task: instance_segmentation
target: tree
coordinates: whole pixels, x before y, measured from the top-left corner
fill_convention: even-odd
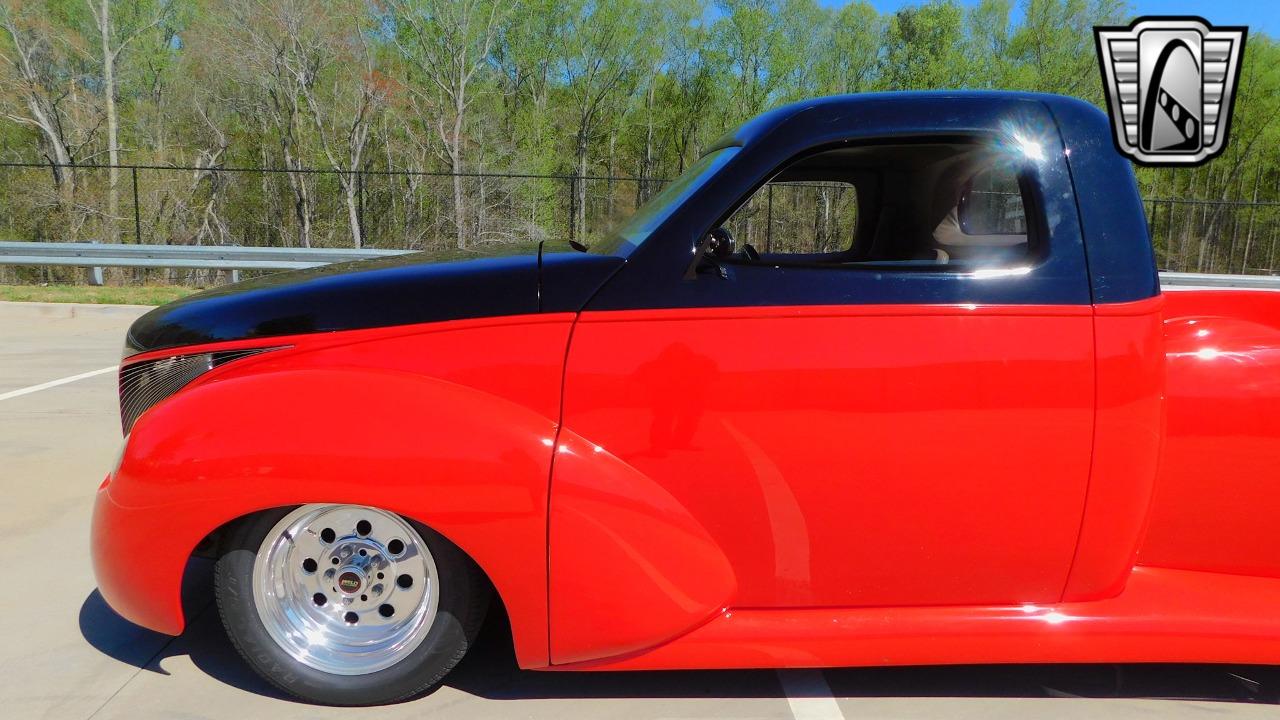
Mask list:
[[[552,97],[560,88],[558,71],[557,36],[567,10],[558,0],[524,0],[508,22],[502,25],[493,49],[494,64],[497,69],[503,127],[511,140],[506,149],[515,165],[530,173],[549,175],[567,171],[563,162],[562,117],[552,111]],[[567,186],[560,180],[531,178],[517,186],[517,194],[527,205],[527,224],[537,232],[560,227],[550,219]],[[564,225],[566,233],[574,218],[568,218]]]
[[[777,37],[765,68],[775,91],[766,96],[773,103],[789,102],[812,96],[819,85],[822,72],[822,62],[814,62],[828,52],[832,25],[830,12],[820,7],[815,0],[785,0],[777,10],[773,30]]]
[[[1103,101],[1092,32],[1093,25],[1121,24],[1125,9],[1123,0],[1025,0],[1023,21],[1008,41],[1008,52],[1017,69],[1011,72],[1006,87],[1059,93],[1080,96],[1099,104]]]
[[[770,103],[773,88],[778,78],[768,72],[775,50],[782,36],[777,7],[769,0],[718,0],[722,14],[713,27],[715,49],[724,55],[730,74],[736,81],[733,96],[733,120],[739,122],[762,112]]]
[[[1237,111],[1231,130],[1231,143],[1226,154],[1214,162],[1221,172],[1217,197],[1202,236],[1208,241],[1203,243],[1197,265],[1197,271],[1211,270],[1206,265],[1206,253],[1211,243],[1217,239],[1218,231],[1224,219],[1233,187],[1236,195],[1240,195],[1240,183],[1251,160],[1255,160],[1254,149],[1263,146],[1274,148],[1280,136],[1280,123],[1275,122],[1280,113],[1280,66],[1276,62],[1280,57],[1280,48],[1267,38],[1255,38],[1245,46],[1246,60],[1238,88]],[[1228,271],[1234,251],[1232,247],[1227,258]]]
[[[119,141],[119,124],[116,99],[117,87],[117,64],[122,53],[142,35],[155,29],[169,14],[172,5],[162,1],[153,5],[139,0],[124,4],[128,12],[112,15],[112,0],[85,0],[93,19],[97,36],[101,86],[105,111],[109,173],[107,220],[112,242],[119,242],[118,221]]]
[[[316,19],[329,27],[315,38],[322,46],[318,51],[333,59],[324,63],[321,80],[299,83],[298,90],[305,102],[319,139],[319,145],[330,168],[338,172],[337,177],[344,196],[353,246],[359,248],[365,243],[359,207],[362,188],[362,164],[372,128],[385,105],[389,85],[375,68],[366,35],[367,29],[360,25],[355,12],[343,12]],[[300,31],[293,29],[295,47],[301,47],[307,42]]]
[[[966,22],[969,32],[962,51],[967,61],[975,71],[972,86],[986,88],[1006,88],[1014,86],[1017,82],[1013,75],[1015,65],[1010,58],[1012,0],[984,0],[966,12]]]
[[[597,3],[586,0],[571,0],[565,3],[565,22],[558,32],[558,44],[561,78],[565,86],[573,133],[573,154],[578,181],[575,190],[575,211],[569,235],[586,234],[586,182],[580,178],[588,176],[588,159],[594,134],[603,119],[602,112],[608,103],[631,93],[635,86],[639,70],[645,65],[647,45],[640,42],[639,29],[650,26],[651,6],[637,0],[618,0],[606,3]]]
[[[719,135],[734,118],[724,116],[728,101],[724,91],[729,72],[726,55],[711,48],[712,29],[699,18],[679,25],[675,33],[661,79],[657,104],[661,112],[664,131],[668,138],[665,156],[658,161],[668,177],[678,175],[701,155],[701,142],[707,134]]]
[[[395,42],[405,59],[411,63],[424,83],[408,85],[421,100],[427,116],[432,118],[452,172],[454,222],[457,247],[462,250],[468,243],[467,220],[463,185],[464,161],[468,112],[474,100],[472,89],[476,75],[486,66],[503,17],[499,0],[456,0],[452,2],[438,2],[434,0],[389,0],[388,7],[394,10],[397,27]]]
[[[826,48],[818,53],[815,83],[823,94],[832,94],[860,92],[872,87],[878,63],[881,37],[885,31],[884,22],[876,10],[868,2],[850,2],[835,13],[824,39]]]
[[[327,9],[323,0],[229,0],[222,15],[210,25],[217,28],[222,42],[221,55],[239,59],[231,67],[243,87],[252,91],[240,99],[253,120],[263,131],[265,141],[272,135],[278,145],[292,196],[298,246],[312,246],[313,197],[312,178],[308,177],[309,123],[306,96],[312,91],[320,73],[334,58],[316,22]]]
[[[914,0],[882,14],[870,0],[835,4],[814,0],[105,0],[0,0],[0,158],[42,164],[38,170],[0,169],[0,220],[16,238],[118,237],[120,171],[101,166],[127,161],[177,168],[139,171],[140,236],[173,242],[311,245],[386,244],[453,252],[489,244],[588,236],[682,171],[713,141],[743,121],[784,102],[818,95],[875,90],[969,87],[1064,92],[1103,104],[1092,26],[1124,23],[1131,13],[1122,0]],[[1137,170],[1146,195],[1165,198],[1150,218],[1161,260],[1170,266],[1222,270],[1280,267],[1280,211],[1262,203],[1280,199],[1280,105],[1280,49],[1256,29],[1248,41],[1228,151],[1201,169]],[[635,176],[635,183],[579,179],[602,174]],[[1218,203],[1258,198],[1257,207]],[[231,172],[235,168],[268,168],[271,172]]]
[[[82,122],[91,118],[92,112],[84,93],[77,88],[84,70],[79,61],[75,36],[44,2],[15,0],[0,6],[0,26],[8,43],[0,46],[0,62],[4,70],[0,109],[7,120],[37,131],[36,146],[41,156],[49,163],[55,189],[56,202],[70,224],[70,237],[76,237],[80,222],[71,214],[75,199],[75,179],[71,166],[76,161],[81,150],[92,142],[96,129],[96,123]]]
[[[964,39],[963,10],[951,0],[935,0],[928,4],[900,9],[889,18],[880,71],[881,86],[889,90],[912,89],[934,89],[963,87],[971,77],[963,58],[962,45]]]

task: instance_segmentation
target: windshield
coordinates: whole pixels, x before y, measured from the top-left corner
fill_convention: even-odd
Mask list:
[[[675,211],[683,201],[698,189],[737,153],[739,147],[727,147],[705,155],[640,207],[624,222],[610,231],[599,241],[591,245],[590,252],[594,254],[627,256],[647,239],[652,232]]]

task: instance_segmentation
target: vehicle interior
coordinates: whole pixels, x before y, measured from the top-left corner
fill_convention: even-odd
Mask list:
[[[751,195],[710,235],[708,245],[711,255],[734,262],[780,265],[868,265],[952,271],[1033,264],[1044,251],[1031,171],[994,146],[971,141],[858,145],[827,150],[800,159],[787,166]]]

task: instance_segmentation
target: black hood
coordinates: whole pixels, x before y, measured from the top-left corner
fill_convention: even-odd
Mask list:
[[[438,262],[423,252],[275,274],[192,295],[149,312],[134,323],[126,336],[126,355],[197,344],[288,335],[393,326],[461,319],[578,310],[623,262],[621,258],[570,253],[556,253]]]

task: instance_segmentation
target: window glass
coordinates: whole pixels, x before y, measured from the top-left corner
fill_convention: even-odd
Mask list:
[[[824,264],[917,267],[962,271],[971,269],[1025,266],[1043,250],[1024,199],[1028,197],[1023,162],[999,148],[976,142],[948,142],[847,146],[796,159],[750,196],[720,226],[732,235],[737,251],[730,260],[766,264]]]
[[[601,241],[592,243],[590,249],[591,253],[609,255],[627,255],[646,240],[653,231],[674,212],[677,207],[721,168],[738,152],[739,147],[727,147],[705,155],[641,206],[623,224],[607,233]]]
[[[1017,177],[1011,168],[1000,167],[978,173],[968,184],[959,204],[959,223],[964,233],[971,235],[1027,235],[1026,214]]]
[[[857,195],[854,186],[846,182],[813,181],[809,182],[770,182],[736,210],[723,226],[730,230],[737,242],[750,244],[764,253],[827,253],[850,248],[857,217]]]

